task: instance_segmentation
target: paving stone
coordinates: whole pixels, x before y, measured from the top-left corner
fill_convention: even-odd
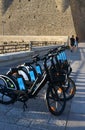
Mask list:
[[[30,130],[30,128],[20,126],[8,123],[2,122],[0,122],[0,129],[3,130]]]
[[[48,112],[49,113],[45,112],[41,112],[33,111],[28,111],[30,112],[25,112],[25,117],[32,120],[39,120],[40,119],[45,120],[49,120],[51,118],[51,114]]]
[[[18,120],[16,117],[4,115],[0,115],[0,122],[11,123],[12,124],[16,124],[16,123]]]
[[[83,97],[76,97],[72,103],[71,107],[71,111],[72,113],[76,113],[85,114],[85,96]]]
[[[66,130],[85,130],[85,114],[76,114],[72,113],[74,114],[70,113],[70,116],[69,116]]]
[[[7,116],[12,116],[17,118],[18,119],[23,117],[24,113],[22,109],[20,109],[14,108],[10,110],[7,114]]]
[[[17,125],[29,127],[27,126],[31,126],[30,125],[32,121],[31,119],[28,118],[30,117],[26,118],[22,117],[24,118],[22,118],[17,121]]]
[[[42,130],[53,130],[51,129],[55,130],[57,129],[58,130],[62,130],[66,127],[64,126],[60,126],[51,124],[46,122],[42,120],[36,120],[36,122],[34,121],[32,121],[30,128],[34,128],[38,129],[38,128]]]
[[[12,105],[8,105],[0,104],[0,112],[2,113],[6,113],[10,110],[12,109]]]

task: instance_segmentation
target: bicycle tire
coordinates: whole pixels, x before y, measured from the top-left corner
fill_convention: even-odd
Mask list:
[[[73,98],[76,92],[76,86],[74,81],[69,77],[68,76],[66,83],[63,87],[65,92],[66,98],[66,100],[69,100]]]
[[[0,103],[2,104],[6,104],[6,105],[10,104],[14,102],[13,98],[11,97],[10,96],[6,90],[7,90],[6,87],[7,89],[7,84],[4,78],[0,77]]]
[[[49,87],[49,85],[46,92],[46,103],[49,110],[53,115],[58,116],[62,114],[65,108],[66,104],[65,92],[64,92],[63,88],[55,85],[53,85]],[[59,92],[60,91],[62,92]]]

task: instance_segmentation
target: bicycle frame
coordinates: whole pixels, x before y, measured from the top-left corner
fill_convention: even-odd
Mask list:
[[[44,67],[44,71],[45,69],[44,73],[41,74],[41,76],[37,76],[36,80],[35,81],[31,87],[32,88],[28,89],[28,94],[30,98],[32,98],[36,96],[37,96],[37,95],[39,92],[44,86],[47,82],[48,81],[49,81],[51,85],[51,80],[48,70],[47,63],[47,59],[44,59],[44,63],[43,61]],[[36,65],[40,65],[39,64],[36,64],[35,66],[36,68]],[[31,65],[31,67],[32,67],[32,66]],[[41,67],[42,66],[40,66],[40,67]]]

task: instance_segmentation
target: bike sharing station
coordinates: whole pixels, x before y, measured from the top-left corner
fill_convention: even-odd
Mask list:
[[[46,103],[49,110],[52,114],[57,116],[62,114],[66,106],[66,102],[75,96],[76,88],[75,84],[73,80],[70,76],[72,69],[68,60],[66,56],[65,51],[68,47],[67,45],[63,45],[47,47],[43,47],[43,51],[39,47],[38,50],[35,46],[34,50],[35,50],[33,53],[32,47],[29,43],[31,50],[30,57],[31,55],[30,61],[27,62],[27,61],[22,64],[18,64],[15,68],[11,67],[6,73],[7,74],[1,74],[0,77],[0,84],[1,88],[0,91],[1,95],[0,99],[0,103],[4,104],[8,104],[8,105],[13,103],[19,101],[23,103],[23,110],[26,110],[27,106],[27,100],[29,103],[29,99],[34,98],[36,97],[39,92],[44,86],[45,84],[49,84],[46,86],[48,86],[46,90]],[[16,53],[14,56],[15,59],[19,57],[20,60],[19,54]],[[9,57],[9,55],[6,55],[11,62],[12,60],[13,57]],[[27,57],[28,59],[28,52],[26,52],[23,57]],[[21,57],[22,57],[23,53],[20,53]],[[44,52],[46,53],[44,54],[43,52]],[[18,56],[18,57],[16,56],[17,54]],[[7,59],[8,58],[4,59],[7,60]],[[38,55],[37,53],[38,51]]]

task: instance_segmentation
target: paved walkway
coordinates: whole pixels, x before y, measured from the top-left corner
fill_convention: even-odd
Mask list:
[[[48,110],[45,103],[44,96],[45,90],[44,88],[36,99],[32,99],[28,101],[28,107],[25,112],[23,112],[22,105],[22,103],[18,102],[12,105],[7,106],[0,104],[0,129],[3,130],[85,130],[85,86],[84,88],[85,82],[85,59],[84,61],[85,53],[85,43],[80,43],[79,45],[79,49],[76,51],[72,52],[68,51],[67,54],[68,54],[68,58],[71,60],[72,68],[73,68],[72,77],[75,81],[77,87],[77,91],[75,97],[67,103],[66,108],[64,112],[61,116],[57,117],[53,116]],[[4,70],[3,66],[2,69],[3,70]],[[6,67],[5,71],[7,69]]]
[[[79,45],[79,49],[71,54],[72,61],[72,65],[73,69],[72,75],[75,81],[77,87],[77,91],[75,96],[72,101],[70,110],[66,126],[66,130],[85,130],[85,43],[80,43]]]

